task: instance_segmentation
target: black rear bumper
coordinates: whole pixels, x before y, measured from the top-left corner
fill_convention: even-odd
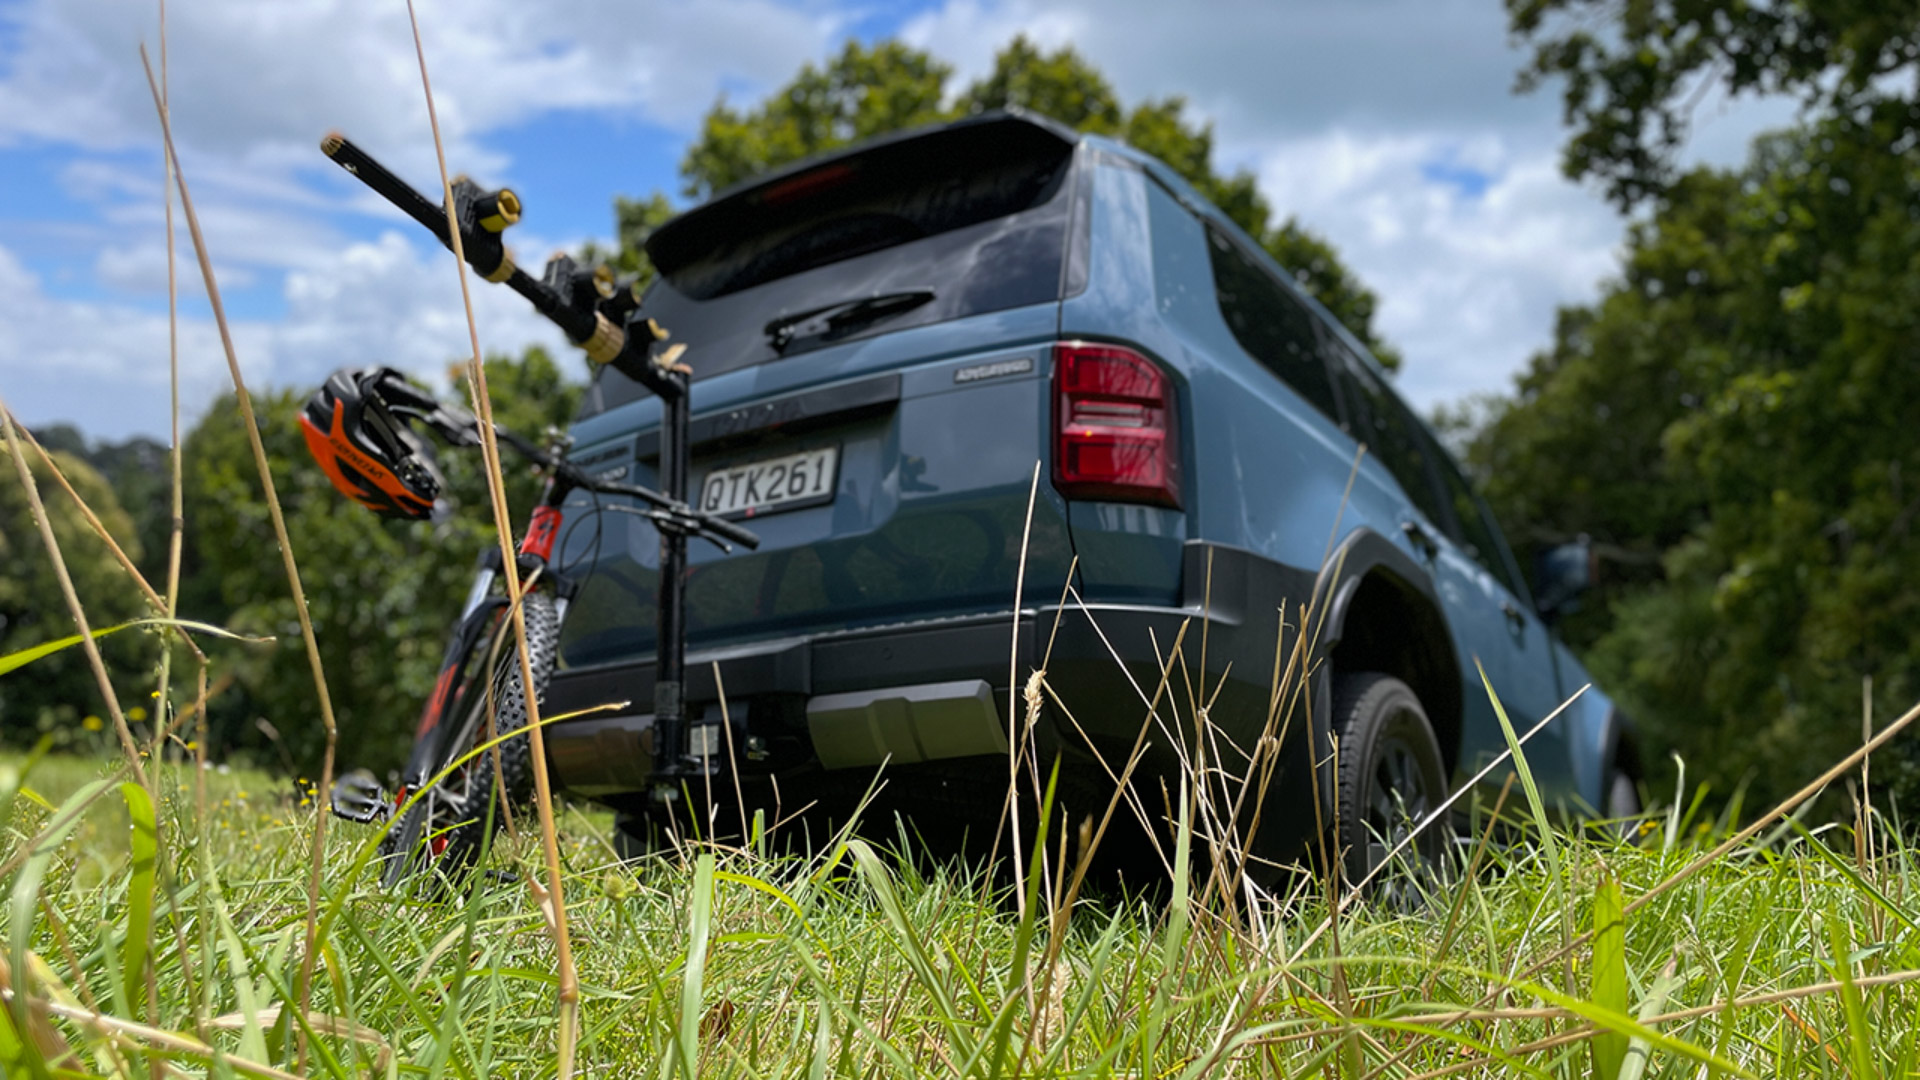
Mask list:
[[[1044,672],[1043,705],[1033,733],[1043,764],[1056,757],[1080,780],[1100,784],[1145,740],[1135,783],[1158,807],[1162,782],[1175,792],[1194,744],[1194,703],[1212,701],[1206,715],[1216,731],[1205,754],[1236,773],[1265,731],[1280,737],[1280,751],[1262,802],[1262,833],[1275,845],[1288,846],[1313,822],[1310,734],[1325,717],[1323,687],[1274,705],[1275,657],[1284,665],[1294,643],[1280,640],[1282,605],[1309,600],[1314,577],[1237,551],[1190,544],[1188,581],[1212,579],[1211,600],[1180,606],[1097,604],[1051,607],[848,630],[689,652],[685,691],[690,719],[719,721],[723,691],[730,730],[717,773],[788,785],[827,773],[858,785],[874,768],[823,770],[808,729],[808,704],[835,695],[980,680],[990,687],[996,722],[1007,733],[1009,704],[1025,729],[1027,680],[1036,669]],[[644,810],[651,777],[653,662],[645,659],[556,672],[542,712],[550,716],[592,708],[598,712],[552,724],[546,736],[551,772],[559,788],[633,814]],[[1005,782],[1005,759],[982,756],[938,762],[938,774],[949,777],[972,766]]]

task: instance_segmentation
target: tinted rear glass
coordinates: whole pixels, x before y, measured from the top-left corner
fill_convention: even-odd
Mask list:
[[[1210,225],[1208,232],[1217,297],[1223,319],[1246,351],[1337,424],[1340,416],[1331,379],[1323,355],[1313,315],[1219,227]]]
[[[646,296],[641,313],[656,319],[688,347],[697,378],[777,360],[791,362],[811,349],[915,326],[1060,299],[1073,199],[1067,197],[1074,145],[1049,129],[1014,117],[946,128],[853,152],[721,197],[660,228],[647,244],[660,275]],[[908,292],[931,292],[934,298],[895,315],[825,335],[800,334],[783,352],[775,350],[766,329],[771,322],[831,305]],[[582,410],[589,415],[647,393],[613,370],[604,368]]]

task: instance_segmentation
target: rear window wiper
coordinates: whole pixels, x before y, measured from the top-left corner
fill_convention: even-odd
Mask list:
[[[775,353],[784,353],[794,342],[803,338],[833,339],[883,319],[904,313],[932,301],[936,296],[932,290],[920,289],[894,292],[841,302],[777,318],[767,323],[764,330]],[[804,335],[799,332],[805,326],[813,331]],[[815,330],[810,324],[819,324]]]

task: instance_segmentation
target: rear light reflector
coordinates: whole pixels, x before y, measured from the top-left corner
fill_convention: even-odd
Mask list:
[[[1179,446],[1172,383],[1154,363],[1132,349],[1102,344],[1071,342],[1055,345],[1055,440],[1053,470],[1054,485],[1065,497],[1147,503],[1175,508],[1181,505]]]

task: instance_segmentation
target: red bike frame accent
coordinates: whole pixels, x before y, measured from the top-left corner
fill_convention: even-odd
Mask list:
[[[557,535],[563,519],[562,511],[556,506],[542,505],[536,507],[533,511],[528,530],[519,547],[519,553],[524,556],[537,556],[543,563],[550,562]]]

